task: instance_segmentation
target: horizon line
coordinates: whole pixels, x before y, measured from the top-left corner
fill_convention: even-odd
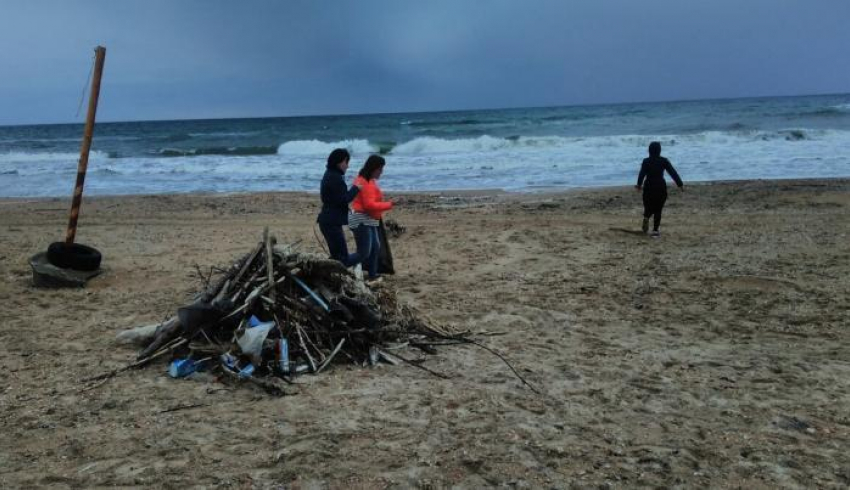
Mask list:
[[[301,118],[322,117],[347,117],[416,114],[451,113],[478,111],[490,111],[530,109],[590,107],[635,104],[657,104],[691,102],[732,101],[736,100],[803,97],[817,97],[850,95],[850,92],[835,92],[831,93],[819,93],[787,95],[762,95],[731,97],[722,97],[648,100],[634,101],[619,101],[550,105],[510,106],[469,108],[465,109],[447,109],[408,111],[367,112],[353,112],[314,114],[298,114],[282,116],[252,116],[170,119],[149,119],[96,121],[96,124],[156,123],[176,122],[211,121],[236,120]],[[0,128],[11,127],[44,126],[52,126],[85,124],[85,121],[67,122],[4,124],[0,124]]]

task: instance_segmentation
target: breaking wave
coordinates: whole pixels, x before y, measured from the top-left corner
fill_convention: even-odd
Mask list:
[[[312,158],[325,157],[335,148],[346,148],[354,155],[360,156],[372,153],[394,156],[438,155],[464,153],[480,153],[529,150],[564,149],[575,147],[644,147],[651,141],[657,140],[668,146],[688,144],[736,145],[762,141],[800,141],[824,138],[850,138],[850,132],[834,130],[789,129],[773,131],[747,130],[743,125],[735,124],[727,131],[708,131],[690,134],[668,135],[624,135],[573,137],[555,136],[514,136],[500,137],[485,135],[473,138],[461,138],[451,139],[432,137],[420,137],[401,143],[388,141],[374,142],[363,139],[326,142],[315,140],[296,140],[283,143],[272,153],[292,157]],[[237,153],[219,152],[210,154],[228,155]],[[177,156],[189,156],[197,154],[185,152]]]
[[[184,157],[208,155],[237,156],[272,155],[277,153],[277,147],[271,146],[248,146],[246,147],[208,147],[184,149],[166,148],[158,150],[155,154],[159,156],[168,157]]]
[[[628,135],[581,137],[541,136],[515,136],[503,138],[484,135],[476,138],[450,139],[423,137],[399,144],[390,151],[390,155],[413,155],[482,152],[496,152],[508,150],[582,147],[642,147],[655,139],[670,145],[693,143],[703,144],[710,143],[718,145],[739,144],[748,142],[781,140],[788,141],[799,141],[831,136],[850,137],[850,132],[822,130],[789,129],[776,131],[749,131],[743,130],[725,131],[712,131],[699,133],[678,135]]]
[[[14,152],[0,153],[0,164],[12,163],[19,164],[34,164],[43,163],[70,162],[76,165],[80,156],[79,152],[70,153],[70,152],[19,152]],[[89,155],[89,161],[105,159],[109,158],[108,152],[95,151],[91,151]]]
[[[353,155],[360,155],[372,153],[380,151],[380,146],[371,143],[367,140],[361,139],[355,140],[345,140],[333,142],[324,142],[317,140],[299,140],[289,141],[282,144],[275,151],[279,155],[307,157],[326,156],[333,150],[337,148],[345,148]]]

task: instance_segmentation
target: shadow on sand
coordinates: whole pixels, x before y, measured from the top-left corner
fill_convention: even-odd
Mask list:
[[[640,236],[647,236],[645,235],[647,234],[640,230],[628,229],[624,228],[612,227],[608,229],[611,231],[616,231],[633,235]]]

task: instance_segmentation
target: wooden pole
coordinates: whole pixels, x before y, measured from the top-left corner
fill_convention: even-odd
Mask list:
[[[78,170],[66,236],[65,243],[70,245],[74,243],[82,197],[90,149],[92,140],[102,74],[105,59],[106,49],[99,45],[95,50],[95,62],[87,117],[78,165]]]

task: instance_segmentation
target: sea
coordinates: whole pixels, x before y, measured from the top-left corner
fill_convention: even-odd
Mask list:
[[[641,103],[414,113],[200,120],[109,122],[96,124],[85,187],[85,195],[116,195],[184,193],[235,193],[265,191],[317,191],[329,151],[340,146],[352,152],[349,181],[370,154],[379,153],[388,161],[380,184],[385,191],[426,191],[472,189],[499,189],[518,192],[633,184],[649,143],[656,140],[686,182],[752,179],[850,177],[850,94],[835,95]],[[83,129],[83,120],[76,124],[0,126],[0,197],[37,197],[70,196],[74,186]]]

